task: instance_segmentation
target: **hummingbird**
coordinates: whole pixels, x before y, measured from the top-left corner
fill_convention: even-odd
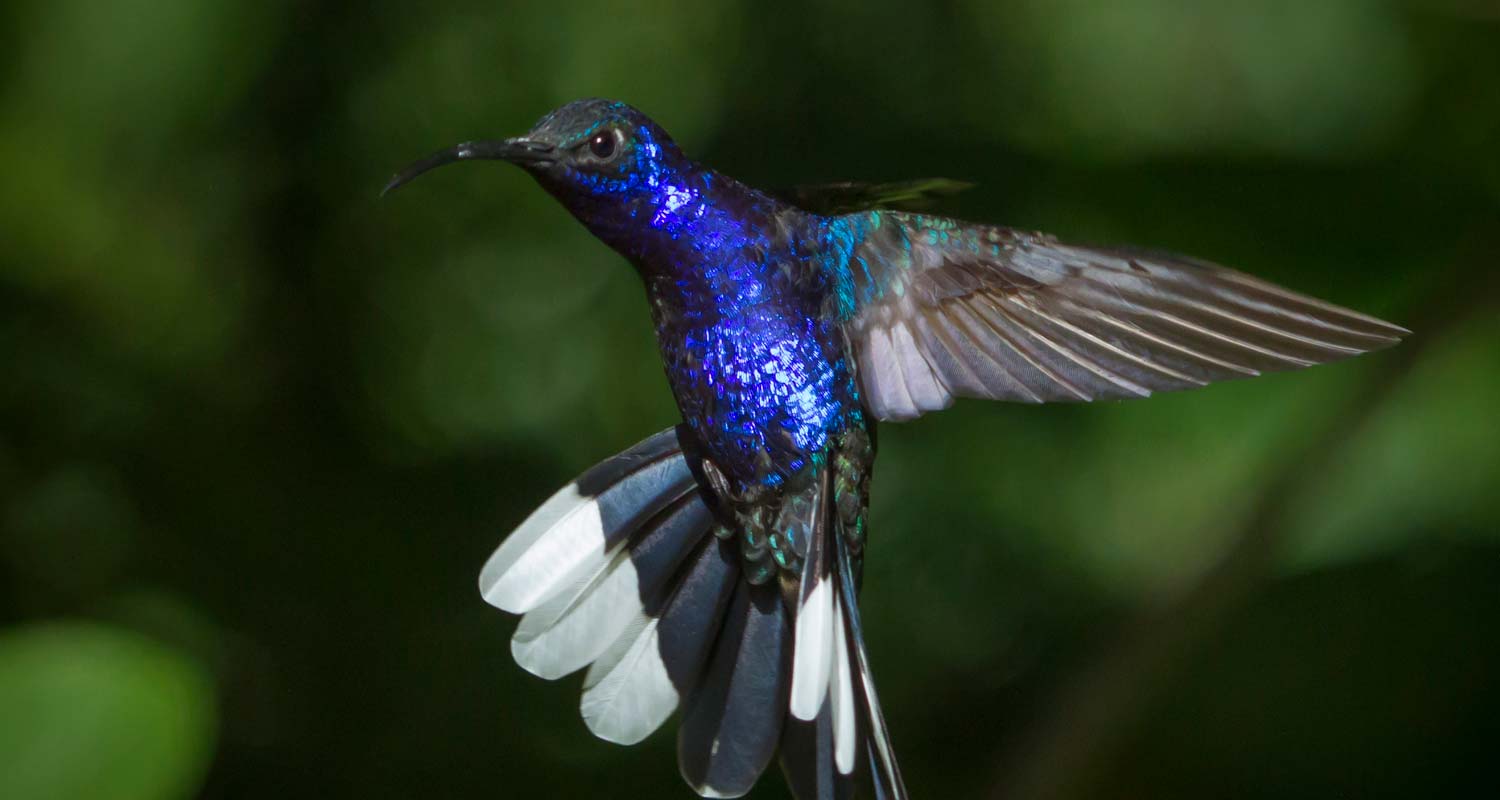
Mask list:
[[[644,285],[662,361],[682,421],[599,463],[553,495],[504,539],[480,572],[482,599],[521,618],[511,643],[516,662],[546,680],[585,670],[580,712],[593,735],[622,745],[640,742],[680,711],[676,746],[681,776],[702,797],[739,797],[749,792],[774,758],[798,798],[908,797],[875,687],[858,606],[869,536],[870,484],[880,422],[898,422],[947,407],[960,397],[1031,403],[1113,401],[1326,363],[1393,345],[1409,330],[1211,263],[1143,249],[1073,245],[1050,235],[920,213],[912,206],[966,186],[948,180],[810,185],[780,193],[758,190],[688,158],[657,123],[624,102],[585,98],[549,112],[523,137],[462,143],[413,164],[388,182],[387,193],[438,166],[468,160],[501,160],[525,170],[595,236],[631,263]]]

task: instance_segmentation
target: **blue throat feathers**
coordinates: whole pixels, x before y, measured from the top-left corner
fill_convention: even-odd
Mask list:
[[[650,125],[639,128],[628,166],[616,173],[579,176],[555,194],[599,237],[634,263],[646,285],[666,372],[684,418],[719,468],[740,487],[775,486],[823,460],[831,440],[853,425],[865,424],[853,368],[839,325],[855,311],[855,280],[849,273],[853,253],[868,223],[864,217],[823,217],[803,211],[688,160]]]

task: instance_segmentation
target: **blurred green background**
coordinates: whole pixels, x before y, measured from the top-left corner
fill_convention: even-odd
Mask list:
[[[690,153],[755,185],[947,175],[981,185],[940,210],[1089,240],[1187,251],[1407,325],[1416,334],[1398,349],[1330,367],[1120,405],[1028,407],[972,403],[882,432],[865,603],[874,662],[908,780],[918,797],[1479,797],[1492,791],[1500,721],[1500,290],[1500,6],[1493,2],[1071,0],[649,3],[295,3],[284,0],[20,0],[0,9],[0,365],[0,798],[246,797],[688,797],[675,769],[673,727],[632,749],[593,740],[576,715],[577,679],[547,684],[520,671],[507,654],[512,621],[479,601],[475,575],[502,533],[582,468],[675,421],[636,276],[515,170],[489,164],[445,170],[382,202],[375,194],[396,167],[457,140],[520,133],[549,108],[579,96],[617,96],[656,116]],[[754,796],[786,796],[774,776]]]

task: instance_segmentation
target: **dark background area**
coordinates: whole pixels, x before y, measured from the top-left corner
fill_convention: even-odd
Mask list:
[[[971,402],[882,432],[864,602],[875,669],[908,781],[918,798],[1473,797],[1493,793],[1500,712],[1500,291],[1500,7],[1490,2],[1066,0],[828,3],[499,4],[23,0],[0,10],[0,565],[0,798],[369,797],[689,797],[675,769],[673,724],[633,749],[593,740],[577,717],[578,678],[546,684],[510,661],[511,619],[480,602],[475,577],[492,547],[553,490],[596,461],[675,421],[637,277],[516,170],[488,164],[445,170],[384,201],[375,194],[396,167],[458,140],[519,134],[547,109],[579,96],[617,96],[655,116],[689,153],[755,185],[942,175],[980,184],[939,210],[1100,243],[1130,243],[1197,254],[1413,328],[1403,346],[1343,364],[1131,403],[1042,408]],[[786,796],[773,775],[752,796]]]

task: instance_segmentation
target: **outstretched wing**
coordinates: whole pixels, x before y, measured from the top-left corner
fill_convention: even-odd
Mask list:
[[[1223,267],[1179,256],[1124,249],[1100,249],[1066,244],[1049,235],[906,214],[871,212],[842,219],[862,236],[841,279],[848,331],[857,354],[860,385],[870,409],[880,419],[902,420],[948,406],[956,396],[1040,403],[1129,398],[1334,361],[1395,344],[1408,330],[1298,293]]]
[[[918,210],[928,207],[938,199],[972,188],[970,183],[944,178],[927,178],[904,181],[881,183],[854,182],[850,181],[795,186],[773,192],[779,197],[807,211],[824,215],[836,215],[876,209]]]

